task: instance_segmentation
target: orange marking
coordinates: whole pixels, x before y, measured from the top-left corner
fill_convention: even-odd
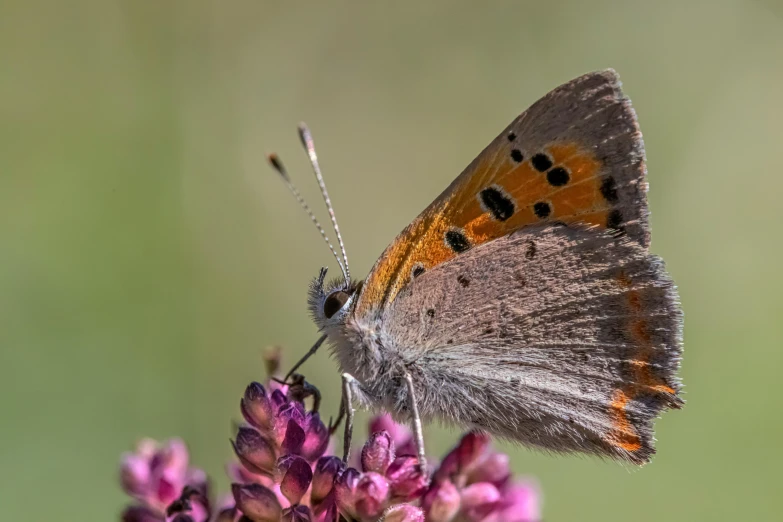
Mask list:
[[[456,254],[444,242],[444,235],[452,226],[462,230],[473,247],[480,245],[530,225],[553,220],[569,223],[585,223],[605,229],[610,206],[600,193],[602,163],[589,150],[576,143],[557,143],[538,151],[527,151],[525,161],[517,163],[511,158],[509,145],[504,139],[493,143],[421,214],[402,232],[380,257],[367,279],[356,309],[356,314],[364,314],[393,300],[401,289],[409,283],[411,270],[416,263],[421,263],[425,269],[430,269],[453,258]],[[514,201],[515,212],[507,221],[497,221],[482,209],[478,196],[481,190],[493,185],[501,187]],[[569,173],[569,180],[564,186],[552,186],[547,180],[547,175],[531,167],[530,158],[534,152],[546,152],[553,159],[553,167],[565,167]],[[536,216],[533,207],[538,202],[547,202],[551,208],[551,213],[545,220]]]
[[[627,304],[635,317],[629,321],[629,331],[633,339],[638,343],[639,347],[634,359],[626,361],[631,367],[633,382],[614,392],[609,412],[612,418],[613,430],[606,435],[606,441],[628,451],[636,451],[641,447],[638,436],[628,418],[625,408],[630,401],[643,394],[653,392],[668,394],[674,396],[677,392],[656,375],[650,361],[654,351],[647,321],[642,315],[643,311],[642,290],[633,289],[633,283],[625,272],[621,272],[616,278],[620,286],[626,293]]]
[[[634,320],[631,327],[631,331],[634,337],[643,342],[644,344],[649,345],[651,341],[651,338],[647,326],[646,321],[642,320]],[[637,310],[641,310],[641,306],[640,308]]]
[[[616,446],[630,452],[638,451],[642,447],[641,440],[633,426],[629,420],[625,409],[628,403],[632,399],[622,390],[619,389],[614,392],[610,406],[610,412],[614,429],[606,436],[606,440]]]

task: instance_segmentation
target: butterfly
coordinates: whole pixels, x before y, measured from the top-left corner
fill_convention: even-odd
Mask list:
[[[308,356],[327,340],[343,374],[344,407],[350,415],[346,424],[346,458],[350,447],[353,401],[388,411],[400,419],[412,419],[422,464],[424,460],[421,420],[437,420],[462,427],[471,427],[534,447],[557,452],[581,452],[642,464],[654,454],[653,422],[663,410],[683,406],[677,374],[682,352],[682,317],[677,292],[660,259],[649,252],[650,235],[644,146],[635,113],[613,69],[586,74],[551,91],[518,117],[386,248],[363,282],[350,280],[344,247],[308,130],[301,131],[340,243],[343,278],[327,282],[324,268],[309,288],[309,310],[322,335]],[[272,158],[285,180],[290,183],[278,159]]]

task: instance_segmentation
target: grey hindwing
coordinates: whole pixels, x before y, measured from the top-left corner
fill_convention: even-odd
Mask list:
[[[381,320],[386,348],[404,363],[416,382],[421,414],[461,425],[473,425],[503,437],[554,451],[581,451],[643,463],[653,454],[653,420],[666,407],[680,407],[678,371],[681,353],[682,318],[676,291],[661,262],[634,241],[584,227],[553,225],[527,228],[479,246],[421,275],[401,292]]]

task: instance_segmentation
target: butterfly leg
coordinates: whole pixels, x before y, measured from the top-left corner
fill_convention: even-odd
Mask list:
[[[412,416],[413,429],[417,451],[418,462],[420,471],[425,475],[427,471],[422,425],[415,394],[413,382],[411,374],[406,372],[405,376],[408,392],[408,396],[410,403],[410,408]]]
[[[333,422],[331,418],[328,426],[330,438],[334,434],[345,416],[345,399],[342,395],[338,412],[338,416]]]
[[[313,355],[314,355],[326,339],[328,334],[323,334],[310,349],[294,366],[285,376],[284,381],[285,382],[294,375],[297,369]]]
[[[352,440],[353,424],[354,420],[353,395],[354,387],[359,385],[358,381],[354,377],[347,373],[342,373],[342,399],[341,416],[344,411],[346,418],[344,433],[344,447],[343,462],[347,463],[350,456],[350,452]]]

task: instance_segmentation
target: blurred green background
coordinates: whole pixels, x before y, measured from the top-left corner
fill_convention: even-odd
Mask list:
[[[296,123],[305,119],[313,130],[355,274],[364,275],[386,245],[515,116],[548,90],[584,72],[614,66],[640,117],[648,154],[654,252],[663,256],[680,289],[686,320],[683,374],[688,405],[657,422],[658,457],[641,471],[587,458],[548,456],[507,445],[517,472],[537,476],[543,488],[546,521],[769,521],[781,518],[783,314],[781,263],[783,108],[783,7],[779,1],[515,2],[313,2],[109,0],[39,1],[9,0],[0,7],[0,501],[3,520],[115,521],[126,500],[116,483],[118,457],[142,436],[186,438],[196,464],[205,467],[225,491],[223,463],[232,457],[228,440],[245,384],[263,376],[260,354],[265,344],[282,343],[290,362],[302,355],[317,335],[305,311],[306,285],[323,263],[336,268],[319,236],[266,164],[264,154],[275,149],[322,218],[318,192],[296,136]],[[336,368],[324,350],[304,370],[324,392],[327,411],[336,409],[339,390]],[[434,428],[427,431],[429,452],[442,455],[458,433]]]

